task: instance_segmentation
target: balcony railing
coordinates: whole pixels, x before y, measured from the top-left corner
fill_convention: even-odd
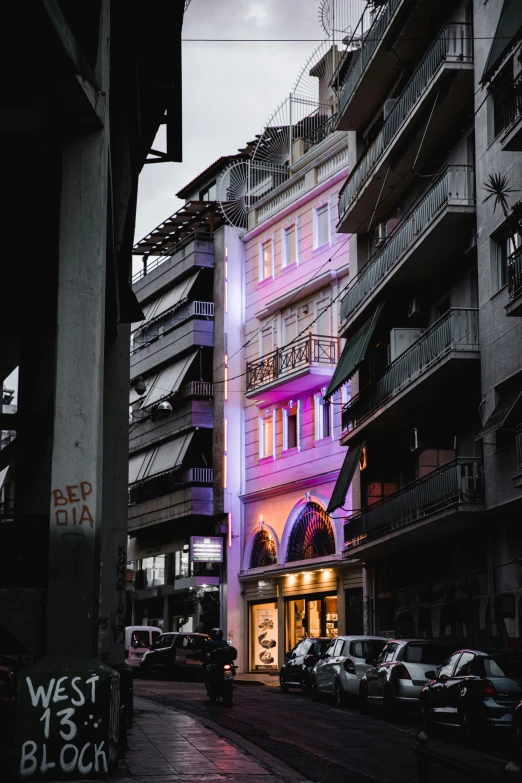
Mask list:
[[[337,120],[337,115],[328,116],[330,117],[325,116],[320,123],[309,132],[304,138],[305,152],[311,147],[321,142],[329,136],[333,132],[335,124]]]
[[[520,247],[509,256],[507,264],[508,274],[508,287],[510,300],[514,298],[519,294],[522,293],[522,247]]]
[[[335,365],[337,361],[337,348],[338,342],[337,338],[314,335],[310,334],[295,341],[284,348],[278,349],[271,353],[263,356],[258,360],[247,362],[247,392],[251,391],[290,375],[294,372],[311,364],[322,364]]]
[[[192,317],[199,317],[214,318],[214,302],[194,301],[181,305],[177,305],[148,322],[134,333],[134,342],[131,348],[131,355],[144,348],[172,331],[172,330]]]
[[[403,0],[388,0],[387,4],[383,6],[365,36],[358,54],[354,56],[354,60],[351,67],[341,88],[339,100],[339,115],[343,112],[363,74],[375,51],[381,42],[387,28],[397,8]]]
[[[182,386],[179,392],[179,397],[190,397],[194,396],[201,397],[206,397],[210,398],[213,397],[214,391],[213,383],[200,381],[192,381]]]
[[[514,80],[511,84],[503,88],[502,94],[496,97],[494,103],[494,114],[495,136],[505,131],[519,119],[522,115],[522,72]]]
[[[185,483],[198,483],[213,484],[213,469],[207,468],[192,468],[185,471],[181,480]]]
[[[450,310],[427,330],[423,335],[387,367],[383,375],[350,400],[343,409],[342,420],[344,430],[358,426],[387,402],[402,391],[405,387],[426,372],[434,364],[451,351],[479,351],[478,309],[459,309],[455,308]]]
[[[339,215],[342,216],[352,203],[378,163],[390,146],[439,69],[446,62],[473,62],[473,46],[471,25],[456,23],[448,23],[444,28],[432,45],[411,78],[385,122],[375,141],[361,157],[352,171],[340,196]]]
[[[473,206],[475,201],[474,170],[472,166],[462,165],[453,165],[445,169],[418,204],[413,207],[400,223],[385,244],[372,256],[368,262],[355,277],[351,286],[341,304],[341,320],[346,320],[375,289],[392,268],[396,265],[443,209],[453,204]]]
[[[194,241],[198,241],[213,242],[213,234],[208,232],[201,232],[195,231],[190,233],[183,239],[178,242],[164,254],[151,260],[147,259],[143,261],[143,267],[132,276],[132,284],[136,283],[145,276],[153,271],[164,262],[167,261],[181,249]]]
[[[14,500],[9,500],[0,502],[0,523],[12,522],[14,518]]]
[[[456,504],[482,504],[484,500],[484,479],[482,459],[460,457],[440,466],[430,473],[400,489],[367,509],[351,517],[345,526],[345,547],[352,547],[378,537]]]

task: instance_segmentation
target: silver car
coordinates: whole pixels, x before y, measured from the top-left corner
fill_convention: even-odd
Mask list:
[[[332,640],[323,657],[314,667],[311,679],[312,698],[317,698],[319,694],[333,695],[338,706],[342,705],[346,700],[348,696],[358,696],[360,680],[371,665],[375,663],[385,644],[387,639],[379,637],[355,636],[341,636]]]
[[[456,645],[448,643],[423,640],[389,640],[383,649],[373,667],[369,667],[360,682],[361,709],[364,711],[369,704],[382,705],[390,717],[395,713],[398,707],[418,706],[420,693],[427,681],[427,672],[437,669],[454,652]]]

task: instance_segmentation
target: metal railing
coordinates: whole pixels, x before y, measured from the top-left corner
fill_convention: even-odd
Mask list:
[[[199,317],[214,318],[214,302],[194,301],[181,306],[176,305],[150,321],[145,323],[143,327],[134,332],[134,342],[131,348],[131,356],[172,331],[172,330],[192,317]]]
[[[522,247],[520,247],[509,256],[507,261],[508,281],[509,298],[512,299],[522,292]]]
[[[383,6],[363,39],[361,47],[357,55],[354,55],[354,60],[350,69],[342,85],[339,98],[339,115],[343,112],[356,87],[361,79],[363,74],[375,51],[382,42],[383,37],[390,22],[396,10],[403,0],[388,0],[387,4]]]
[[[257,389],[310,364],[324,364],[335,365],[337,361],[338,338],[334,337],[328,337],[309,334],[284,347],[253,361],[247,362],[247,377],[246,382],[247,392]]]
[[[484,485],[483,462],[480,458],[459,457],[437,468],[428,474],[387,496],[367,509],[352,516],[345,525],[345,546],[352,547],[423,518],[454,504],[480,504],[484,502]]]
[[[509,129],[522,115],[522,73],[515,78],[511,84],[505,87],[501,95],[495,96],[494,103],[494,114],[495,136]]]
[[[475,201],[474,168],[466,165],[450,165],[442,172],[428,191],[401,221],[387,241],[370,259],[353,280],[351,286],[341,304],[341,320],[344,321],[375,289],[382,280],[430,225],[444,208],[451,205],[466,206],[473,206]]]
[[[189,312],[191,315],[207,317],[214,317],[214,302],[195,301],[190,304],[192,304],[192,308],[189,308]]]
[[[213,397],[214,391],[214,386],[212,382],[193,381],[183,385],[180,389],[179,394],[182,397],[200,396],[198,397]]]
[[[473,62],[473,52],[472,29],[470,24],[450,23],[445,25],[419,65],[392,109],[376,139],[361,157],[352,171],[340,195],[339,216],[344,215],[372,173],[377,164],[387,151],[419,100],[423,96],[436,73],[445,62]]]
[[[0,502],[0,522],[3,523],[8,522],[12,522],[14,518],[14,500],[11,499],[6,501]]]
[[[213,484],[213,469],[207,468],[191,468],[184,472],[183,477],[183,483],[198,483]]]
[[[336,114],[329,116],[324,116],[324,118],[318,117],[322,120],[304,136],[304,140],[305,152],[311,147],[318,144],[328,137],[333,132],[335,124],[337,120],[337,115]]]
[[[165,253],[151,261],[147,258],[143,260],[143,268],[132,276],[132,283],[135,283],[154,270],[163,263],[168,260],[181,249],[194,241],[198,241],[213,242],[213,234],[208,232],[203,232],[195,231],[190,233],[183,239],[178,242]],[[135,247],[132,255],[137,255]]]
[[[357,427],[388,401],[398,394],[409,384],[424,373],[438,361],[451,351],[479,351],[479,334],[478,309],[467,309],[453,308],[424,332],[422,336],[389,365],[381,377],[364,388],[344,406],[342,414],[343,429],[347,429]]]

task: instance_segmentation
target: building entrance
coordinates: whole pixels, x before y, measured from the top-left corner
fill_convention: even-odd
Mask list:
[[[307,597],[286,599],[286,632],[287,650],[291,649],[301,640],[306,637],[336,637],[338,632],[337,595],[318,595]]]

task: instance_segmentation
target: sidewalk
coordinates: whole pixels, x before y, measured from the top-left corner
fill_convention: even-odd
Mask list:
[[[206,719],[202,721],[170,708],[136,697],[134,701],[135,714],[134,723],[128,737],[129,748],[120,764],[116,780],[120,783],[134,782],[145,783],[194,783],[210,781],[234,781],[238,783],[302,783],[299,774],[285,767],[279,761],[237,737],[231,738],[231,733],[218,727],[214,729]]]
[[[233,684],[242,686],[247,685],[258,685],[272,687],[279,687],[279,672],[274,673],[276,674],[260,673],[255,672],[253,673],[246,673],[236,674]]]

